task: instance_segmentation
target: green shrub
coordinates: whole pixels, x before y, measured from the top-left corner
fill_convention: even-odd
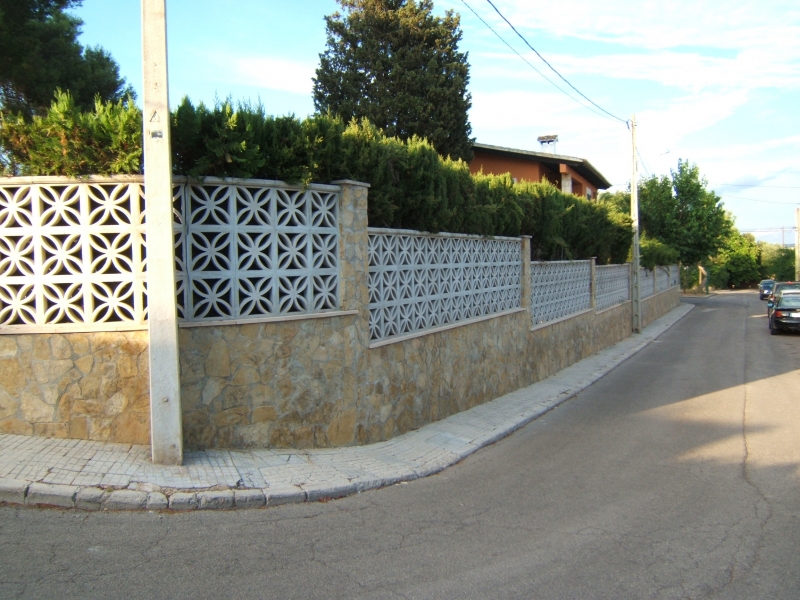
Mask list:
[[[84,113],[76,106],[71,94],[58,91],[50,108],[43,116],[34,116],[29,120],[20,115],[0,115],[0,153],[4,175],[55,175],[78,176],[93,174],[121,174],[142,172],[142,114],[130,98],[116,102],[102,102],[96,99],[94,111]]]
[[[532,257],[540,260],[597,258],[598,263],[625,262],[631,244],[630,219],[609,206],[564,193],[547,181],[514,183],[509,175],[471,174],[467,162],[440,157],[428,141],[414,136],[407,141],[388,136],[365,120],[346,124],[338,117],[324,113],[300,120],[293,116],[275,117],[266,115],[263,106],[217,100],[212,108],[183,99],[170,117],[174,172],[179,175],[271,179],[303,184],[349,179],[370,183],[368,214],[370,226],[485,235],[532,236]],[[0,130],[0,157],[5,157],[7,174],[48,175],[75,175],[141,172],[141,112],[131,102],[97,103],[93,113],[80,113],[68,94],[58,94],[48,114],[28,121],[20,117],[6,117]]]

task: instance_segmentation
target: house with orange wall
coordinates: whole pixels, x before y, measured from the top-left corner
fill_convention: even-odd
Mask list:
[[[612,184],[586,159],[544,152],[536,152],[475,143],[473,147],[474,156],[470,164],[471,173],[501,174],[510,173],[515,182],[526,180],[536,182],[546,179],[565,192],[592,199],[596,198],[599,190],[608,189]]]

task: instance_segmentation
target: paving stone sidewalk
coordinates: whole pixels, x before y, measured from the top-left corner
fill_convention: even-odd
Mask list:
[[[187,453],[180,468],[151,464],[148,447],[77,440],[66,440],[14,435],[0,435],[0,503],[98,510],[179,510],[251,508],[340,497],[434,474],[457,462],[481,448],[504,437],[583,390],[658,337],[694,307],[684,303],[643,330],[643,331],[538,383],[388,441],[365,446],[307,450],[211,450]]]

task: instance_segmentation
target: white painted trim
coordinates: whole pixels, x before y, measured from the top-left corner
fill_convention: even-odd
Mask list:
[[[470,239],[488,241],[496,240],[499,241],[512,241],[517,242],[521,241],[522,237],[495,236],[487,235],[485,236],[470,234],[449,233],[445,232],[434,233],[414,230],[368,227],[368,234],[396,235],[426,237],[452,238],[461,239]],[[522,236],[530,238],[531,236]]]
[[[532,326],[529,331],[533,332],[539,329],[542,329],[561,322],[586,314],[595,312],[593,308],[589,308],[578,312],[550,321]]]
[[[631,299],[626,301],[606,308],[599,311],[596,311],[595,315],[599,315],[614,309],[617,308],[622,307],[626,305],[631,303]]]
[[[113,332],[144,331],[148,329],[148,324],[146,322],[141,324],[106,324],[102,323],[88,324],[68,324],[38,325],[0,326],[0,335],[16,335],[49,334],[86,333]]]
[[[656,298],[656,297],[667,293],[677,288],[679,288],[679,286],[674,286],[660,292],[655,293],[647,297],[642,299],[642,302],[650,300]]]
[[[239,325],[262,323],[272,323],[314,319],[340,317],[358,315],[358,310],[348,310],[346,311],[333,311],[320,313],[300,314],[294,314],[246,319],[207,321],[183,321],[179,322],[179,328],[211,327],[216,326]]]
[[[371,349],[405,341],[427,335],[445,331],[468,325],[501,317],[528,311],[527,307],[518,307],[520,308],[511,309],[497,313],[482,316],[432,328],[414,332],[382,340],[371,342],[368,347]]]

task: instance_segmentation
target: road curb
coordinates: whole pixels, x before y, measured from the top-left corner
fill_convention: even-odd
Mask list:
[[[294,484],[278,484],[265,488],[242,488],[238,486],[225,489],[215,486],[210,489],[167,489],[151,483],[137,483],[125,488],[65,485],[0,478],[0,504],[100,511],[129,511],[136,510],[185,512],[199,510],[226,510],[270,507],[286,504],[335,499],[436,474],[479,450],[508,436],[581,392],[643,349],[695,308],[690,304],[682,304],[648,326],[645,330],[568,368],[575,379],[568,383],[561,382],[557,375],[470,410],[475,411],[494,403],[497,407],[503,400],[522,397],[532,400],[507,421],[470,439],[463,438],[458,432],[471,425],[463,423],[463,416],[471,411],[459,413],[438,423],[439,432],[431,437],[443,439],[439,446],[428,440],[432,452],[440,454],[419,467],[399,463],[377,475],[366,474],[350,479],[332,478],[326,481]],[[585,363],[590,370],[584,373],[572,368]],[[419,435],[424,428],[405,435]],[[627,345],[626,350],[619,352],[621,344]]]

